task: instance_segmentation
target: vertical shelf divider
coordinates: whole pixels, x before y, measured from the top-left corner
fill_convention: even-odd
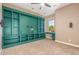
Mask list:
[[[18,22],[19,26],[18,24],[19,28],[19,39],[21,44],[21,29],[20,27],[21,23],[20,22],[21,18],[20,20],[21,14],[19,12],[19,18],[18,16],[19,20],[18,18],[19,22],[18,20],[19,24]]]
[[[12,23],[13,25],[13,11],[10,12],[12,12],[11,15],[12,16],[11,19],[11,39],[13,39],[12,34],[13,28]]]

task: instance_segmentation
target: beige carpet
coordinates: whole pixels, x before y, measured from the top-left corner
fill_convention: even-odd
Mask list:
[[[79,48],[77,48],[69,46],[63,44],[57,43],[52,40],[48,39],[43,39],[45,40],[40,40],[33,42],[20,45],[13,47],[5,49],[2,50],[2,54],[5,55],[60,55],[58,54],[62,55],[66,55],[64,54],[69,55],[71,54],[72,55],[79,54]]]

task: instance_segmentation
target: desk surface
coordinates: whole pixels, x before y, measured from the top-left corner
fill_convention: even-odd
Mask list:
[[[55,34],[55,32],[46,32],[46,34]]]

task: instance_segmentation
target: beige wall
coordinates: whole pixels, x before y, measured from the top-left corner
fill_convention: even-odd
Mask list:
[[[67,6],[56,11],[55,19],[56,21],[55,20],[56,24],[56,28],[55,26],[56,32],[56,40],[59,41],[66,43],[72,44],[78,46],[79,46],[79,4],[72,4],[68,6]],[[73,28],[69,28],[69,23],[72,22],[73,24]]]

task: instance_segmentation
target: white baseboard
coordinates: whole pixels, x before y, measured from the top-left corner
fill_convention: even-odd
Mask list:
[[[64,44],[75,47],[79,48],[79,45],[72,44],[64,42],[57,40],[56,41],[56,42]]]

